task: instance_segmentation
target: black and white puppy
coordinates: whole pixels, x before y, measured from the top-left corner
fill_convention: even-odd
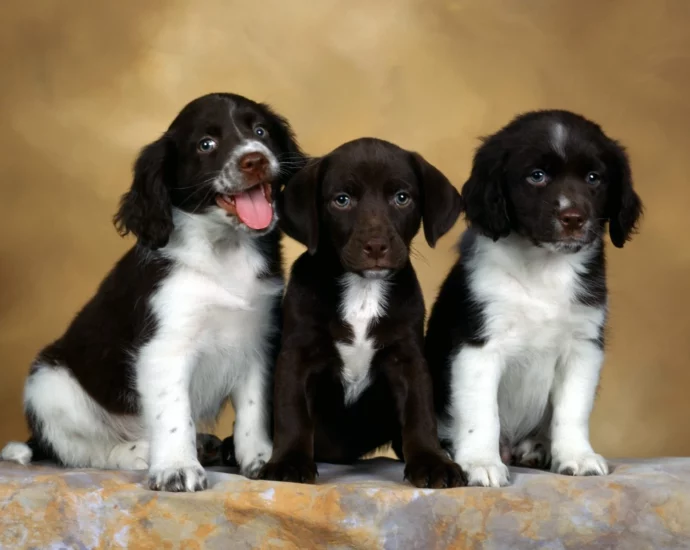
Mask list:
[[[154,490],[193,491],[205,488],[208,481],[197,459],[195,424],[215,421],[228,397],[236,409],[235,450],[243,475],[254,476],[271,455],[268,412],[273,366],[279,340],[280,304],[283,282],[280,241],[272,199],[284,179],[301,166],[302,155],[287,122],[267,106],[233,94],[209,94],[187,104],[161,138],[144,148],[135,164],[132,188],[124,195],[114,221],[121,234],[135,234],[138,241],[115,266],[61,338],[41,351],[33,364],[24,390],[25,410],[32,435],[29,445],[13,442],[2,451],[2,458],[27,463],[35,450],[71,467],[149,469],[149,486]]]
[[[567,111],[542,111],[523,114],[485,141],[476,153],[471,174],[462,191],[469,227],[460,244],[461,256],[444,283],[430,317],[424,352],[433,372],[440,439],[452,448],[453,457],[467,473],[470,485],[497,486],[509,483],[506,463],[528,466],[549,466],[555,472],[572,475],[602,475],[608,472],[607,462],[590,446],[588,424],[603,362],[604,331],[607,314],[607,294],[603,235],[607,222],[612,243],[619,248],[632,236],[641,212],[641,202],[633,188],[628,158],[620,144],[606,136],[598,125]]]

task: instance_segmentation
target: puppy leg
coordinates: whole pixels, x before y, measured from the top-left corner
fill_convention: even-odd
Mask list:
[[[206,475],[197,458],[195,425],[192,419],[189,393],[190,381],[197,356],[192,349],[186,348],[180,344],[189,343],[189,338],[182,335],[170,335],[166,338],[158,338],[150,343],[143,349],[137,365],[137,382],[142,401],[143,414],[150,438],[150,459],[148,484],[151,489],[178,492],[192,492],[207,488]]]
[[[429,370],[422,355],[414,344],[414,337],[403,343],[387,348],[380,357],[381,364],[392,389],[402,433],[402,456],[406,464],[404,477],[417,487],[441,488],[462,486],[466,484],[466,478],[460,467],[451,460],[441,448],[437,435],[437,427],[433,404],[432,384]]]
[[[502,461],[499,450],[500,424],[498,404],[498,388],[503,369],[503,362],[499,354],[484,347],[465,346],[460,351],[452,363],[451,386],[451,415],[454,421],[454,440],[455,460],[467,474],[469,485],[495,487],[507,485],[509,481],[509,470]]]
[[[274,429],[273,452],[270,460],[261,470],[258,477],[262,479],[303,483],[313,483],[318,474],[314,458],[314,423],[310,413],[312,406],[308,389],[308,383],[311,376],[326,364],[321,355],[317,352],[313,353],[309,350],[293,350],[284,348],[280,354],[276,366],[274,400]]]
[[[593,405],[601,367],[603,360],[603,351],[595,341],[574,341],[568,355],[560,360],[557,366],[552,393],[553,416],[551,426],[551,437],[552,471],[567,475],[606,475],[609,470],[605,459],[593,451],[589,439],[589,419]]]
[[[232,392],[232,399],[236,414],[236,419],[234,429],[234,439],[235,457],[239,465],[241,474],[250,478],[255,478],[261,469],[271,457],[272,451],[272,446],[268,431],[268,401],[266,382],[266,369],[264,363],[259,363],[250,367],[243,380],[235,386]]]
[[[116,417],[105,410],[89,396],[67,368],[39,363],[35,366],[26,383],[24,393],[25,411],[34,436],[47,444],[61,464],[70,467],[102,468],[109,469],[125,468],[129,469],[132,463],[122,464],[109,460],[113,450],[120,445],[132,445],[132,443],[123,442],[123,438],[138,439],[143,435],[139,419],[131,417]]]

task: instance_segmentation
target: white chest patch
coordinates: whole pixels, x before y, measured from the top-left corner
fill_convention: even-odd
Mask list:
[[[389,283],[381,279],[368,279],[349,272],[342,277],[341,282],[343,289],[342,301],[340,305],[340,311],[341,319],[352,329],[352,341],[347,343],[341,342],[335,342],[343,364],[341,372],[346,405],[352,404],[370,384],[370,368],[371,362],[376,352],[376,345],[373,339],[369,337],[368,332],[372,322],[383,315],[385,311]]]
[[[485,322],[484,333],[489,345],[501,358],[504,365],[499,387],[498,398],[502,433],[510,439],[522,438],[538,425],[546,408],[558,363],[569,356],[573,343],[578,340],[596,340],[606,316],[605,307],[593,307],[578,303],[577,298],[584,290],[580,285],[578,275],[586,270],[587,263],[596,249],[587,250],[574,254],[562,254],[531,246],[517,238],[507,238],[494,243],[483,237],[478,237],[474,256],[469,262],[472,293],[482,303]]]
[[[205,218],[178,214],[176,239],[162,252],[174,262],[172,269],[153,298],[152,305],[159,321],[159,338],[164,339],[169,349],[194,350],[194,368],[190,383],[192,413],[195,419],[214,419],[222,403],[237,383],[241,383],[251,370],[264,367],[264,358],[269,332],[273,329],[269,318],[271,305],[283,289],[280,281],[259,277],[266,271],[267,263],[252,238],[222,225],[218,228]],[[213,238],[216,228],[221,237]]]

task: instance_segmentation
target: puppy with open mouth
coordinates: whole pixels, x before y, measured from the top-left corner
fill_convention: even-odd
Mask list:
[[[253,477],[270,457],[269,410],[273,366],[280,332],[280,305],[283,283],[280,241],[273,199],[281,184],[303,165],[303,157],[288,122],[266,106],[234,94],[211,94],[192,101],[179,114],[162,137],[144,148],[135,164],[132,187],[123,197],[114,223],[123,235],[132,232],[138,243],[121,258],[61,338],[41,351],[32,366],[24,391],[25,413],[33,436],[28,444],[11,443],[1,452],[0,458],[28,463],[34,455],[51,457],[68,467],[149,469],[149,486],[154,490],[195,491],[207,487],[206,476],[196,456],[196,424],[214,423],[228,397],[236,410],[235,451],[242,473]]]
[[[469,227],[460,244],[461,256],[443,285],[431,313],[425,345],[426,356],[433,374],[440,436],[457,462],[466,470],[471,485],[498,486],[509,483],[507,464],[547,467],[558,473],[573,475],[604,475],[609,471],[605,459],[593,450],[589,440],[589,421],[604,356],[604,332],[607,314],[604,237],[607,224],[612,244],[620,249],[633,234],[643,207],[634,189],[628,158],[620,144],[605,135],[597,124],[568,111],[540,111],[524,114],[484,141],[475,154],[471,175],[462,190]]]
[[[425,238],[431,246],[452,227],[461,210],[461,197],[442,173],[418,155],[377,139],[360,139],[345,144],[307,166],[287,184],[278,204],[284,231],[309,249],[295,261],[283,304],[284,319],[281,349],[276,367],[274,398],[274,453],[259,476],[271,480],[314,483],[317,461],[347,464],[391,442],[396,453],[406,461],[405,476],[417,487],[454,487],[464,484],[463,472],[441,450],[436,431],[430,375],[422,353],[425,309],[422,294],[408,254],[411,242],[423,222]]]

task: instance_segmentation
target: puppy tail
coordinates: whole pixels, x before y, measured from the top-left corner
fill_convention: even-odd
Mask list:
[[[35,440],[31,439],[27,443],[15,442],[9,442],[0,452],[0,461],[6,461],[15,462],[24,465],[28,465],[32,460],[34,453],[34,448],[36,448]]]

